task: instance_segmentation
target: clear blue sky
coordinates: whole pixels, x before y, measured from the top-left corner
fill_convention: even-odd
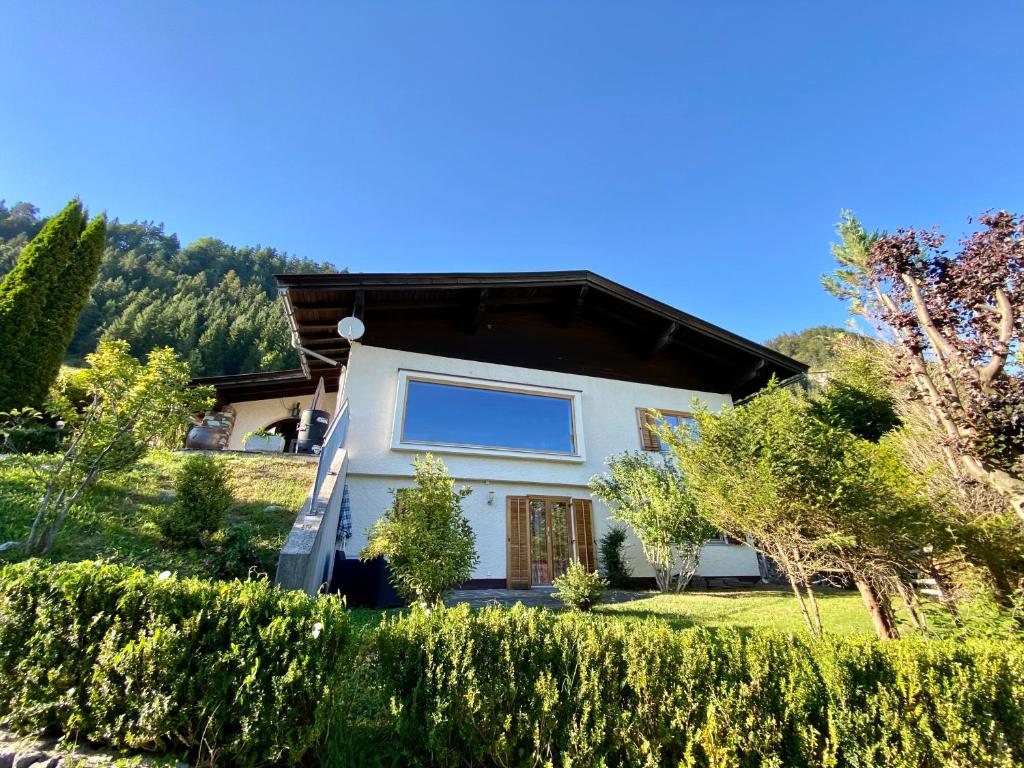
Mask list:
[[[1024,209],[1024,43],[1024,4],[1017,2],[502,2],[226,3],[51,3],[6,2],[0,27],[0,70],[3,74],[0,126],[0,198],[35,201],[48,214],[77,194],[91,207],[122,218],[161,220],[185,242],[212,234],[234,244],[264,244],[359,271],[590,269],[755,339],[824,322],[843,323],[845,310],[819,288],[818,275],[830,267],[828,245],[841,207],[853,208],[870,228],[937,224],[960,233],[968,216],[990,208]]]

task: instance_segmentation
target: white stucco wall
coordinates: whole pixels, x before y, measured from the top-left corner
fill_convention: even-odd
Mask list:
[[[235,422],[227,446],[228,450],[243,450],[244,435],[257,429],[266,427],[273,423],[290,417],[292,408],[296,402],[300,404],[300,410],[308,408],[312,398],[312,394],[260,400],[254,400],[231,403],[236,413]],[[337,395],[333,393],[324,393],[319,402],[318,407],[333,414]]]
[[[456,483],[473,488],[463,507],[475,531],[480,560],[473,578],[506,578],[506,497],[532,495],[590,498],[588,480],[604,471],[604,458],[619,452],[641,449],[636,408],[691,411],[694,397],[714,409],[731,402],[729,395],[702,392],[418,354],[355,344],[350,352],[346,390],[351,418],[347,443],[350,460],[348,475],[354,537],[346,545],[347,554],[357,554],[366,543],[365,532],[390,503],[389,489],[411,484],[413,451],[392,448],[400,369],[469,377],[493,381],[580,390],[585,460],[568,461],[532,456],[528,458],[455,454],[440,447],[430,451],[443,457]],[[699,576],[757,576],[757,555],[745,546],[710,544],[705,547]],[[637,577],[653,575],[637,541],[631,539],[626,548]],[[610,524],[606,507],[595,499],[593,507],[596,539],[600,539]],[[488,493],[494,492],[494,504],[488,504]]]

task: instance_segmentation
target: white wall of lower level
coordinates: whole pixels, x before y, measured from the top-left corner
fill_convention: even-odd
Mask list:
[[[586,460],[569,461],[533,456],[528,458],[454,453],[438,447],[430,451],[443,458],[457,484],[470,486],[474,491],[464,502],[464,510],[476,533],[480,560],[472,578],[506,578],[506,497],[534,495],[590,498],[588,480],[604,471],[604,460],[612,454],[641,449],[636,408],[690,411],[695,398],[713,409],[732,403],[729,395],[703,392],[433,356],[354,344],[350,353],[345,395],[348,399],[351,418],[347,443],[350,459],[348,478],[354,535],[345,548],[348,555],[357,555],[366,543],[365,532],[391,503],[390,489],[412,485],[412,452],[392,448],[400,369],[510,383],[579,390]],[[759,572],[755,553],[746,546],[711,544],[705,546],[699,576],[756,576]],[[637,577],[653,575],[636,540],[629,539],[627,552]],[[593,507],[596,539],[610,526],[607,508],[595,499]],[[251,429],[236,421],[235,432],[240,435]],[[488,504],[488,494],[494,492],[494,504]]]
[[[470,487],[473,492],[463,500],[463,509],[476,535],[476,547],[480,560],[473,574],[474,579],[506,579],[507,514],[506,497],[537,495],[590,499],[587,486],[541,486],[528,482],[484,481],[456,478],[457,484]],[[344,548],[348,556],[356,556],[367,543],[366,532],[391,503],[391,488],[412,485],[409,478],[383,477],[350,474],[347,480],[349,488],[353,535]],[[704,546],[698,576],[757,576],[759,572],[756,554],[747,546],[712,543]],[[627,540],[626,555],[636,577],[653,577],[653,571],[643,556],[640,544],[631,536]],[[608,510],[601,502],[593,500],[595,538],[599,540],[613,522],[608,519]],[[493,504],[487,503],[491,491],[495,494]]]
[[[236,402],[231,404],[236,413],[235,422],[226,449],[239,451],[243,449],[244,437],[248,432],[267,427],[273,423],[290,417],[293,406],[298,402],[300,411],[309,407],[312,399],[312,394],[296,396]],[[320,409],[333,413],[337,394],[332,392],[323,394],[318,405]]]

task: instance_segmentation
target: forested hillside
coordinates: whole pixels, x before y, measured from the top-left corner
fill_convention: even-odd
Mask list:
[[[837,340],[843,337],[853,335],[851,331],[843,328],[823,325],[809,328],[799,332],[784,333],[766,341],[766,346],[809,365],[812,371],[828,370],[834,357],[834,346]]]
[[[187,359],[195,376],[290,368],[298,365],[298,358],[290,346],[285,319],[276,296],[275,273],[336,271],[332,266],[293,257],[269,247],[234,247],[214,238],[202,238],[183,248],[175,234],[165,233],[163,225],[150,222],[122,223],[115,219],[109,222],[105,252],[100,273],[67,354],[72,363],[93,350],[101,337],[119,338],[128,341],[137,356],[159,346],[171,346]],[[33,205],[22,202],[9,208],[0,200],[0,277],[12,267],[23,246],[39,231],[45,221]]]

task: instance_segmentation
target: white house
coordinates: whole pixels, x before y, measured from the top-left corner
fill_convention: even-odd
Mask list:
[[[606,507],[590,498],[588,480],[603,471],[607,456],[629,450],[660,450],[659,440],[646,429],[647,409],[656,409],[674,420],[684,419],[696,400],[716,409],[761,388],[773,374],[782,380],[806,369],[798,362],[588,271],[479,274],[322,274],[278,276],[283,304],[303,370],[280,374],[268,396],[255,383],[246,391],[243,376],[217,388],[223,402],[230,401],[236,412],[236,430],[261,426],[304,399],[322,376],[332,391],[333,421],[321,454],[319,479],[282,552],[277,581],[312,591],[330,580],[336,548],[357,557],[372,523],[391,503],[390,489],[411,484],[413,455],[428,452],[442,457],[456,482],[473,489],[463,506],[476,534],[479,563],[469,585],[521,588],[547,584],[575,558],[594,568],[597,542],[610,524]],[[754,551],[741,544],[716,541],[706,544],[698,577],[757,581],[760,572]],[[636,578],[650,579],[653,574],[636,541],[628,548]],[[337,333],[339,319],[359,317],[366,333],[350,341]],[[339,523],[346,487],[352,524]]]
[[[215,413],[219,416],[230,413],[230,426],[223,449],[242,452],[246,435],[260,429],[271,431],[286,438],[290,450],[292,441],[296,439],[301,413],[311,405],[319,379],[313,380],[305,369],[200,377],[193,380],[193,384],[213,386],[216,392]],[[325,392],[317,399],[317,408],[333,412],[336,408],[336,395],[339,378],[335,375],[324,377]]]

